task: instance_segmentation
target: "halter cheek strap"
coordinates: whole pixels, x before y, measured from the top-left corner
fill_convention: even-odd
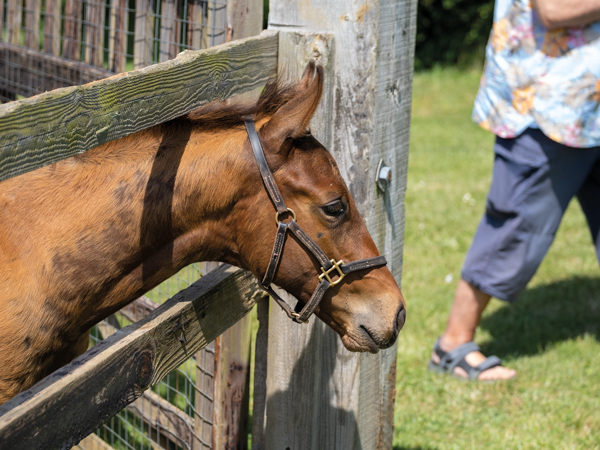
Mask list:
[[[250,142],[265,188],[276,209],[275,217],[277,225],[277,231],[270,261],[260,286],[274,299],[291,319],[298,323],[306,323],[322,299],[327,289],[340,283],[348,273],[379,267],[388,264],[384,256],[379,256],[346,263],[329,258],[320,248],[302,229],[297,223],[295,213],[285,205],[285,203],[267,163],[262,146],[255,127],[254,121],[248,117],[244,121]],[[318,276],[319,284],[306,304],[302,307],[299,301],[294,309],[289,305],[272,289],[271,285],[281,258],[285,241],[285,237],[288,230],[302,243],[306,251],[312,254],[320,262],[322,273]],[[282,222],[279,217],[284,214],[293,216],[288,222]]]

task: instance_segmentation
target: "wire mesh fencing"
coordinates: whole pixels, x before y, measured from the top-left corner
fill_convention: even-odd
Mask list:
[[[175,58],[178,53],[187,49],[198,50],[226,42],[228,38],[226,0],[0,0],[0,101],[5,102],[21,97],[27,97],[60,87],[79,85],[119,73]]]
[[[62,87],[81,85],[119,73],[170,60],[186,49],[197,50],[227,42],[230,38],[227,22],[227,0],[0,0],[0,102],[7,102]],[[212,449],[214,384],[215,376],[215,347],[212,343],[167,375],[164,379],[111,419],[77,448],[105,448],[145,450],[198,449]],[[95,345],[123,327],[142,319],[162,303],[203,276],[218,265],[205,262],[189,266],[122,310],[95,326],[90,333],[90,346]]]
[[[213,342],[170,373],[166,377],[102,426],[96,433],[105,443],[116,449],[145,450],[208,449],[212,448],[213,407],[215,366],[215,348]],[[159,305],[216,267],[217,263],[205,263],[190,265],[138,300],[94,327],[90,335],[90,346],[95,345],[121,328],[143,318]],[[83,443],[80,448],[85,449],[87,444]]]

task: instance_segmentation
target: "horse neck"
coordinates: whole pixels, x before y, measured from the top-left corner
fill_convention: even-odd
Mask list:
[[[133,251],[141,261],[141,275],[145,289],[152,287],[175,273],[183,267],[193,262],[205,260],[218,260],[236,263],[235,225],[229,218],[243,192],[248,192],[249,186],[243,185],[248,169],[248,158],[242,156],[242,150],[246,137],[243,129],[205,132],[197,131],[190,125],[184,123],[163,125],[159,144],[151,150],[151,163],[146,162],[143,179],[143,188],[137,192],[136,212],[138,237],[138,246]],[[131,177],[136,178],[136,168],[129,169]]]
[[[246,137],[243,128],[233,131],[196,132],[190,125],[172,123],[104,145],[80,156],[41,170],[15,186],[16,192],[24,192],[17,198],[25,202],[19,209],[29,216],[23,236],[12,235],[13,242],[30,242],[31,250],[28,261],[22,260],[31,275],[37,266],[37,279],[46,296],[64,304],[64,309],[86,317],[83,328],[112,313],[193,262],[207,260],[219,260],[236,264],[235,224],[231,212],[242,197],[240,193],[251,191],[254,187],[240,184],[248,178],[249,164],[253,162],[242,150]],[[23,228],[15,215],[6,228],[14,231]],[[34,243],[31,238],[34,234],[39,240]]]

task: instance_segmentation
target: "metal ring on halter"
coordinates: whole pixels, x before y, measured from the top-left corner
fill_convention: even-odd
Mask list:
[[[287,212],[291,213],[292,215],[293,220],[296,221],[296,214],[292,209],[288,208],[287,207]],[[281,212],[276,212],[276,217],[275,215],[276,223],[279,224],[280,222],[279,217],[280,213]],[[285,212],[284,213],[285,215]]]
[[[295,312],[291,312],[291,315],[295,317],[300,317],[300,314]],[[309,319],[306,319],[306,320],[302,322],[306,324],[309,323]]]

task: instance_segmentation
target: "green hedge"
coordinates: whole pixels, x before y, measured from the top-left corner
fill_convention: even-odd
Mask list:
[[[418,0],[415,70],[427,69],[437,65],[445,66],[458,64],[463,65],[470,64],[483,58],[485,46],[491,29],[493,18],[494,0]]]

